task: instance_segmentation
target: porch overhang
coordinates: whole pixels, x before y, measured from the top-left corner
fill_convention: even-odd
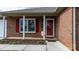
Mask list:
[[[3,16],[42,16],[44,15],[49,16],[57,16],[57,14],[55,12],[51,13],[9,13],[1,12],[0,14]]]
[[[65,8],[61,7],[57,8],[59,7],[40,7],[38,8],[33,8],[20,10],[16,10],[3,12],[0,12],[1,16],[44,16],[42,15],[49,16],[58,16],[63,10],[67,8],[68,7],[63,7]]]

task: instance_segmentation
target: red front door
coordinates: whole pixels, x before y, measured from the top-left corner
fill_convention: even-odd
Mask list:
[[[46,36],[49,37],[53,37],[54,33],[53,31],[54,27],[53,28],[54,24],[54,21],[52,20],[46,20]]]

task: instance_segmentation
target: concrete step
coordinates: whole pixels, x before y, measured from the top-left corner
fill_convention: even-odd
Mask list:
[[[46,38],[47,41],[52,42],[56,42],[58,40],[55,38]]]

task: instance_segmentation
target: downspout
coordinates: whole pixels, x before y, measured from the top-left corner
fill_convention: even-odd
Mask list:
[[[75,51],[76,49],[76,37],[74,36],[76,35],[75,31],[76,33],[75,28],[75,7],[72,7],[72,51]]]

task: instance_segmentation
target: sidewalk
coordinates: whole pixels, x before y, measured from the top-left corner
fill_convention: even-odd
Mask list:
[[[4,44],[0,44],[0,51],[69,51],[69,49],[64,46],[59,42],[58,41],[56,42],[48,42],[47,45],[14,45]]]

